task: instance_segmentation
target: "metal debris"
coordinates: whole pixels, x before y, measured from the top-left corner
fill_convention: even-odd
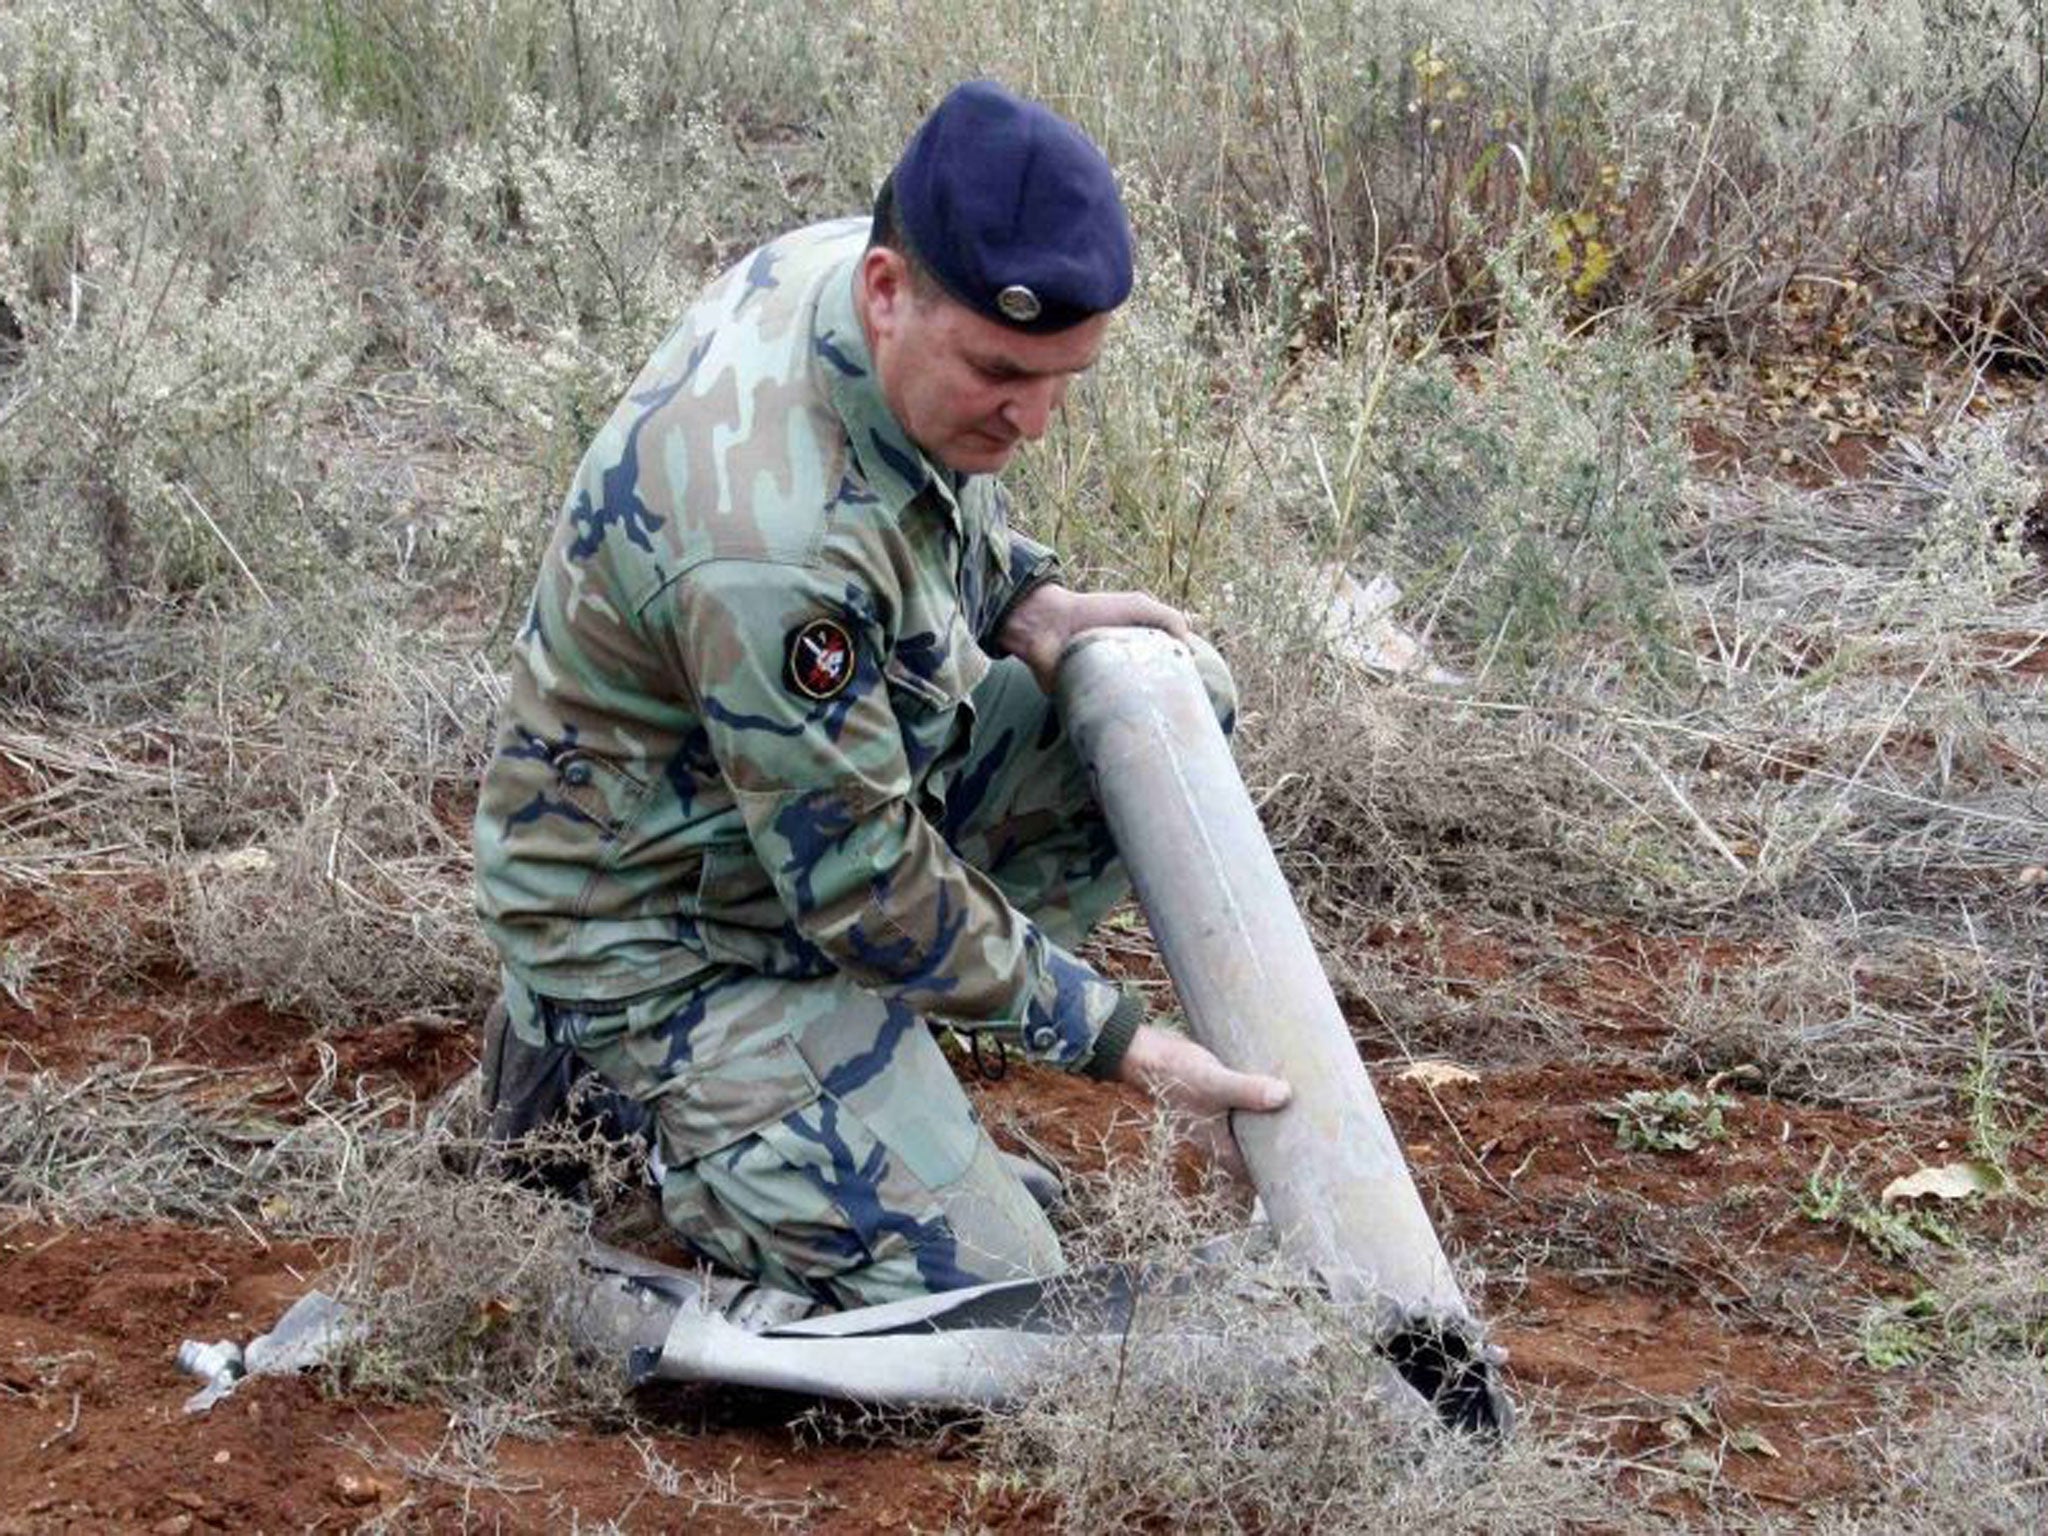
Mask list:
[[[196,1340],[183,1340],[176,1355],[179,1370],[203,1379],[206,1385],[185,1402],[186,1413],[205,1412],[235,1389],[246,1376],[292,1374],[325,1362],[360,1326],[351,1321],[346,1307],[324,1292],[315,1290],[299,1298],[270,1331],[251,1340],[245,1348],[225,1339],[211,1344]]]

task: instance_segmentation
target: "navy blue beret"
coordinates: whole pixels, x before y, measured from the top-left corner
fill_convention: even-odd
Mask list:
[[[971,81],[952,90],[913,135],[882,191],[880,207],[893,207],[897,227],[917,258],[955,299],[992,320],[1029,333],[1058,332],[1119,305],[1130,293],[1133,272],[1131,231],[1110,167],[1101,152],[1080,130],[1048,109],[986,81]]]

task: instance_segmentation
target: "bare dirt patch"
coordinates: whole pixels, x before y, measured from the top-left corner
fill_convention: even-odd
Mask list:
[[[1383,1074],[1385,1103],[1445,1229],[1487,1271],[1489,1300],[1519,1393],[1565,1407],[1584,1422],[1603,1424],[1615,1452],[1678,1472],[1685,1454],[1712,1453],[1717,1478],[1756,1498],[1849,1491],[1856,1476],[1831,1439],[1878,1404],[1874,1376],[1846,1366],[1837,1347],[1818,1338],[1808,1290],[1818,1284],[1840,1295],[1878,1289],[1897,1280],[1845,1234],[1821,1228],[1799,1214],[1794,1198],[1824,1152],[1899,1166],[1903,1144],[1897,1127],[1872,1126],[1848,1114],[1746,1099],[1729,1113],[1730,1139],[1687,1155],[1624,1151],[1600,1109],[1631,1089],[1667,1086],[1649,1072],[1550,1066],[1485,1074],[1479,1084],[1436,1091]]]
[[[202,996],[156,1002],[113,998],[73,1008],[44,992],[32,1010],[0,1000],[0,1065],[15,1071],[56,1071],[71,1075],[103,1065],[188,1064],[244,1081],[253,1076],[270,1079],[276,1098],[295,1099],[329,1071],[348,1083],[403,1085],[415,1097],[429,1100],[475,1064],[477,1047],[471,1031],[420,1021],[379,1022],[355,1030],[316,1032],[308,1024],[251,1002],[209,1002]]]
[[[379,1515],[407,1529],[549,1531],[613,1521],[630,1530],[691,1529],[744,1533],[780,1523],[828,1533],[896,1529],[930,1522],[955,1505],[972,1467],[922,1451],[816,1443],[794,1424],[809,1404],[759,1397],[735,1407],[671,1397],[664,1417],[628,1433],[581,1429],[538,1440],[502,1440],[489,1474],[466,1473],[452,1454],[446,1413],[436,1408],[329,1399],[312,1380],[253,1379],[206,1415],[186,1415],[181,1406],[197,1384],[174,1371],[172,1355],[181,1337],[245,1336],[268,1326],[321,1269],[327,1256],[315,1248],[176,1226],[58,1229],[26,1224],[0,1238],[0,1481],[0,1530],[127,1529],[179,1530],[352,1529]],[[674,1471],[677,1492],[666,1495],[651,1483],[642,1449]]]
[[[1983,636],[1979,642],[1979,660],[1995,673],[2031,678],[2048,675],[2048,633],[2005,632]]]
[[[161,945],[133,964],[111,953],[126,923],[160,921],[165,898],[158,881],[72,877],[38,892],[19,885],[0,886],[0,955],[10,950],[27,958],[20,976],[0,991],[0,1071],[77,1074],[99,1067],[180,1064],[208,1069],[247,1086],[251,1076],[271,1079],[280,1098],[301,1098],[307,1086],[330,1073],[345,1082],[400,1084],[418,1099],[430,1099],[472,1066],[477,1056],[473,1031],[424,1018],[370,1018],[354,1029],[323,1029],[189,976]]]

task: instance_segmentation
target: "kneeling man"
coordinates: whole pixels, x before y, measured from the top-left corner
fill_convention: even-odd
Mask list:
[[[1132,278],[1131,236],[1108,164],[1082,133],[1046,109],[979,81],[957,88],[918,129],[880,193],[874,215],[795,230],[738,262],[682,317],[594,440],[566,497],[538,578],[476,818],[479,910],[503,960],[512,1049],[570,1051],[653,1118],[666,1220],[689,1248],[722,1267],[842,1307],[1058,1270],[1061,1254],[1047,1219],[990,1142],[931,1033],[933,1022],[991,1036],[1030,1059],[1094,1077],[1136,1082],[1197,1120],[1219,1156],[1232,1155],[1226,1113],[1279,1107],[1284,1084],[1228,1071],[1197,1044],[1146,1023],[1143,1004],[1070,951],[1129,885],[1049,694],[1061,646],[1087,627],[1139,624],[1187,635],[1182,616],[1148,596],[1069,591],[1052,552],[1010,529],[996,471],[1047,428],[1073,378],[1093,363]],[[1222,665],[1200,647],[1214,702],[1227,726],[1234,699]]]

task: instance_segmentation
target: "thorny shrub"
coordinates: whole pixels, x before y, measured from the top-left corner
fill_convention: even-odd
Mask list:
[[[1141,277],[1140,298],[1068,408],[1072,420],[1018,475],[1021,516],[1075,557],[1189,605],[1232,635],[1234,657],[1250,648],[1297,653],[1315,633],[1332,563],[1392,576],[1432,637],[1462,662],[1520,677],[1551,664],[1586,638],[1622,643],[1653,673],[1679,667],[1665,544],[1680,514],[1687,462],[1675,404],[1689,364],[1683,347],[1659,343],[1639,322],[1623,322],[1576,341],[1526,271],[1503,279],[1512,315],[1493,354],[1461,361],[1407,338],[1378,293],[1352,295],[1344,341],[1323,354],[1294,358],[1286,313],[1261,311],[1220,336],[1214,325],[1217,296],[1201,292],[1169,246]],[[1143,196],[1135,200],[1141,230],[1161,215]]]
[[[1587,1458],[1546,1428],[1532,1428],[1505,1446],[1423,1425],[1389,1405],[1385,1362],[1369,1344],[1370,1319],[1307,1293],[1243,1223],[1244,1213],[1219,1186],[1190,1189],[1168,1123],[1155,1121],[1142,1153],[1108,1175],[1071,1180],[1061,1239],[1072,1266],[1126,1265],[1138,1293],[1127,1330],[1073,1350],[1020,1402],[989,1418],[978,1440],[983,1466],[968,1510],[1024,1492],[1047,1502],[1060,1531],[1150,1530],[1163,1525],[1197,1531],[1429,1530],[1537,1531],[1610,1513]]]
[[[140,253],[124,271],[91,281],[94,322],[72,326],[54,308],[32,318],[32,390],[0,445],[0,488],[11,502],[13,579],[40,587],[40,599],[125,613],[138,591],[176,597],[244,584],[253,600],[267,600],[272,586],[330,572],[355,554],[361,538],[356,507],[325,504],[309,452],[308,425],[353,361],[353,335],[345,307],[321,275],[287,266],[264,266],[209,297],[204,278],[167,250]]]
[[[587,1348],[576,1336],[577,1310],[588,1287],[589,1208],[500,1178],[454,1174],[444,1165],[452,1144],[431,1135],[419,1143],[408,1161],[389,1166],[367,1188],[345,1262],[330,1281],[334,1294],[349,1308],[355,1331],[336,1363],[335,1385],[410,1400],[509,1407],[509,1417],[528,1430],[567,1418],[601,1417],[619,1412],[626,1386],[624,1355]],[[604,1175],[613,1190],[625,1175],[623,1163]]]
[[[267,268],[333,315],[427,282],[465,334],[517,340],[590,377],[553,411],[572,440],[704,266],[781,224],[862,206],[900,136],[942,83],[979,69],[1016,79],[1083,117],[1148,202],[1147,267],[1180,283],[1209,332],[1263,331],[1254,378],[1271,383],[1354,326],[1357,295],[1378,292],[1401,311],[1456,318],[1483,298],[1481,333],[1530,333],[1500,251],[1529,247],[1559,302],[1758,305],[1796,268],[1874,262],[1897,247],[1910,268],[1989,271],[2038,245],[2040,149],[2024,106],[2039,83],[2042,17],[2019,0],[1865,7],[1838,0],[1754,0],[1685,18],[1619,0],[1573,0],[1503,17],[1490,5],[1226,9],[1184,0],[1161,12],[1067,0],[992,38],[941,7],[857,11],[824,35],[783,0],[670,11],[621,3],[418,6],[402,1],[79,14],[39,0],[11,11],[0,39],[0,104],[10,143],[0,301],[29,344],[9,416],[60,374],[113,414],[93,433],[75,401],[21,419],[24,460],[40,464],[58,439],[146,438],[177,452],[189,428],[157,391],[130,398],[116,362],[44,355],[69,330],[114,330],[130,351],[192,353],[195,302],[158,293],[139,264],[152,251],[210,307]],[[261,446],[300,468],[210,466],[195,493],[222,537],[172,489],[175,511],[152,506],[162,476],[111,463],[98,476],[144,506],[126,515],[109,499],[88,523],[138,516],[195,528],[213,576],[236,583],[235,550],[271,585],[260,524],[348,526],[350,508],[304,505],[321,482],[322,434],[267,409]],[[1167,378],[1188,434],[1132,457],[1116,473],[1170,544],[1131,552],[1167,567],[1199,558],[1172,507],[1218,508],[1203,486],[1255,451],[1185,412],[1196,380]],[[1517,575],[1529,552],[1510,540],[1492,584],[1468,582],[1476,632],[1542,628],[1552,602]],[[412,335],[376,335],[450,407],[490,408],[497,355],[418,357]],[[185,383],[192,394],[247,399],[236,369],[288,373],[295,344],[271,330],[257,351]],[[1538,491],[1542,527],[1571,547],[1581,496],[1565,484],[1566,505]],[[1532,421],[1512,462],[1571,479],[1585,470],[1529,459],[1538,441],[1583,450]],[[514,443],[535,425],[517,403],[490,436]],[[511,536],[552,499],[523,482],[524,516],[500,521]],[[162,563],[165,580],[191,581],[191,553]],[[145,556],[114,580],[148,579],[160,562]],[[563,445],[540,455],[557,479]]]
[[[1355,1336],[1356,1320],[1310,1308],[1272,1310],[1243,1305],[1166,1311],[1142,1324],[1162,1334],[1191,1326],[1241,1330],[1229,1351],[1183,1352],[1170,1337],[1133,1335],[1124,1348],[1058,1375],[1027,1400],[992,1421],[983,1442],[982,1498],[1015,1484],[1052,1499],[1056,1529],[1073,1532],[1151,1530],[1312,1532],[1325,1530],[1533,1532],[1615,1516],[1591,1470],[1533,1432],[1500,1448],[1406,1422],[1378,1405],[1382,1364]],[[1308,1335],[1307,1353],[1281,1364],[1268,1353],[1273,1339],[1289,1328]]]
[[[438,1016],[457,1023],[481,1018],[499,984],[496,962],[476,929],[460,845],[409,855],[365,850],[379,840],[379,796],[389,793],[373,781],[337,789],[299,824],[236,853],[193,859],[174,888],[174,922],[179,953],[195,976],[220,980],[324,1027],[345,1028],[400,1014]]]
[[[470,911],[468,810],[498,684],[473,658],[377,613],[304,600],[259,611],[236,625],[194,625],[185,631],[131,630],[119,646],[75,647],[75,631],[26,615],[0,614],[0,653],[14,762],[40,767],[53,787],[37,836],[16,846],[27,857],[39,846],[125,849],[126,876],[67,914],[66,927],[88,936],[88,963],[140,978],[168,962],[334,1028],[410,1014],[449,1022],[479,1017],[497,973]],[[54,713],[71,715],[56,737],[34,733]],[[126,723],[140,713],[152,723],[141,733]]]
[[[1326,480],[1328,516],[1315,524],[1339,557],[1392,574],[1452,653],[1479,669],[1539,670],[1585,634],[1623,640],[1653,669],[1674,666],[1670,641],[1674,622],[1664,543],[1678,515],[1687,466],[1674,402],[1688,367],[1683,348],[1661,346],[1637,324],[1619,324],[1578,342],[1568,338],[1555,310],[1518,276],[1505,289],[1513,316],[1494,354],[1460,369],[1441,354],[1394,366],[1374,412],[1358,415],[1340,477]],[[1348,392],[1327,382],[1316,404],[1341,410]],[[1296,442],[1346,438],[1309,427]]]
[[[1907,488],[1926,509],[1912,571],[1914,580],[1900,589],[1900,603],[1967,612],[2008,595],[2030,575],[2024,542],[2037,509],[2048,508],[2048,466],[2029,460],[2029,445],[2037,461],[2042,455],[2043,414],[2039,410],[1950,426],[1924,450],[1915,445],[1905,449]]]

